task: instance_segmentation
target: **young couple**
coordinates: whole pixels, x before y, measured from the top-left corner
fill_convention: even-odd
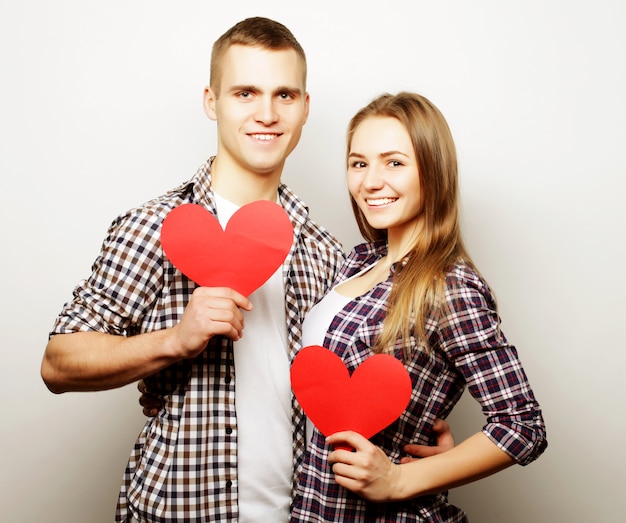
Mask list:
[[[89,278],[79,283],[53,326],[42,364],[42,377],[52,392],[105,390],[141,380],[149,392],[162,398],[162,407],[146,423],[131,454],[120,491],[116,522],[295,521],[467,521],[463,512],[447,502],[447,489],[479,479],[516,463],[528,464],[547,447],[542,416],[515,350],[501,333],[494,297],[463,247],[458,220],[456,151],[445,119],[427,99],[412,93],[379,96],[350,121],[347,148],[347,182],[356,219],[366,241],[345,258],[338,241],[309,219],[307,207],[280,181],[285,161],[298,142],[309,112],[305,53],[287,27],[263,17],[240,21],[220,37],[213,46],[210,84],[203,93],[206,115],[218,123],[217,152],[187,183],[118,217],[111,226]],[[170,210],[184,203],[200,203],[224,224],[242,206],[257,200],[277,201],[287,212],[294,227],[294,242],[284,264],[262,287],[247,297],[227,288],[198,287],[174,268],[162,252],[159,237],[161,223]],[[320,344],[337,353],[352,370],[373,353],[391,353],[403,362],[411,377],[413,390],[409,406],[396,422],[369,440],[349,431],[325,438],[316,430],[307,446],[304,414],[290,392],[289,365],[303,344]],[[445,421],[466,385],[488,417],[482,430],[454,447]],[[342,442],[356,451],[332,450]]]

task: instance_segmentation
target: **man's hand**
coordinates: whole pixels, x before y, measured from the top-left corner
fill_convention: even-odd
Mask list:
[[[150,393],[144,380],[140,380],[137,385],[137,387],[141,395],[139,399],[139,403],[143,408],[143,414],[148,417],[155,417],[159,411],[165,404],[163,397],[155,394]]]
[[[251,311],[252,303],[244,296],[230,288],[221,288],[199,287],[194,291],[179,323],[171,329],[172,348],[179,356],[181,360],[195,357],[205,349],[207,343],[212,337],[220,335],[235,340],[240,339],[243,334],[244,322],[242,310]]]
[[[440,419],[436,419],[433,425],[433,430],[437,436],[437,442],[436,446],[409,444],[404,447],[405,451],[413,457],[407,457],[401,458],[401,463],[407,463],[417,459],[431,456],[445,452],[452,449],[455,445],[454,438],[449,425],[447,421]]]
[[[193,358],[202,352],[211,338],[215,336],[223,336],[236,340],[242,338],[244,326],[243,310],[248,311],[252,309],[252,305],[246,297],[229,288],[198,287],[194,291],[178,324],[169,329],[167,343],[173,353],[177,355],[176,360]],[[154,417],[165,404],[164,398],[149,391],[143,379],[136,384],[141,395],[139,401],[145,416]]]

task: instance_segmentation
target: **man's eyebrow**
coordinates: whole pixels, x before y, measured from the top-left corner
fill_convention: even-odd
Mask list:
[[[240,85],[234,85],[229,88],[229,92],[252,92],[256,93],[264,91],[260,87],[250,84],[242,84]],[[273,93],[277,94],[285,92],[301,96],[303,92],[302,88],[290,86],[285,85],[277,87],[273,90]]]
[[[246,91],[253,92],[258,92],[259,88],[253,85],[234,85],[229,88],[230,93],[231,92],[242,92]]]
[[[278,94],[279,93],[287,92],[292,94],[295,95],[302,95],[303,91],[302,89],[298,87],[290,86],[284,85],[286,86],[281,86],[274,89],[274,93]]]

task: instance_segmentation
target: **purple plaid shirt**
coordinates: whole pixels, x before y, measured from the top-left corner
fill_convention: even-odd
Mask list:
[[[539,456],[547,446],[545,427],[540,408],[534,397],[514,347],[508,343],[501,329],[493,295],[484,280],[469,266],[459,263],[447,274],[446,299],[451,312],[438,318],[430,317],[426,323],[426,333],[433,351],[429,354],[420,349],[420,343],[413,337],[411,357],[405,364],[413,383],[412,397],[407,408],[397,421],[371,439],[396,463],[404,456],[403,447],[407,443],[436,444],[432,426],[436,418],[446,418],[463,393],[465,386],[480,404],[486,417],[483,432],[501,449],[522,465],[528,464]],[[467,522],[462,510],[448,503],[447,493],[391,503],[372,503],[336,484],[327,460],[329,449],[317,429],[305,459],[292,514],[292,522]],[[391,277],[365,294],[354,299],[334,318],[326,334],[324,345],[339,355],[352,373],[371,353],[371,348],[382,327],[391,286]],[[386,246],[382,244],[363,244],[355,248],[348,258],[336,283],[343,281],[386,254]],[[403,358],[399,347],[395,357]]]
[[[120,491],[116,521],[124,522],[132,516],[152,522],[204,523],[208,521],[236,521],[238,516],[237,445],[237,427],[233,343],[217,336],[211,340],[206,350],[194,359],[182,361],[147,379],[149,388],[164,395],[166,404],[157,417],[148,419],[131,454]],[[191,180],[170,192],[126,213],[113,222],[89,278],[78,285],[74,291],[73,300],[65,305],[50,334],[95,331],[126,336],[172,327],[179,321],[196,285],[174,268],[162,251],[159,238],[161,223],[171,209],[184,203],[197,203],[216,213],[208,160]],[[291,359],[300,348],[301,324],[305,314],[327,292],[344,259],[340,244],[309,218],[307,208],[285,185],[279,187],[279,202],[288,214],[294,227],[294,244],[283,266],[288,340]],[[304,454],[304,414],[293,399],[293,416],[294,485]]]

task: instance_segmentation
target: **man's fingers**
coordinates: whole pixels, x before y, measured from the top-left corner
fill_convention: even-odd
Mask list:
[[[252,310],[252,305],[248,298],[230,288],[222,287],[217,287],[213,288],[209,287],[197,287],[192,295],[192,299],[194,298],[228,300],[234,303],[239,308],[246,310]]]
[[[143,411],[144,416],[149,417],[155,417],[158,413],[158,409],[154,408],[145,408],[144,406]]]
[[[414,444],[409,444],[404,447],[405,452],[406,452],[412,456],[418,458],[429,457],[441,453],[442,451],[439,447],[435,446],[422,445]]]

